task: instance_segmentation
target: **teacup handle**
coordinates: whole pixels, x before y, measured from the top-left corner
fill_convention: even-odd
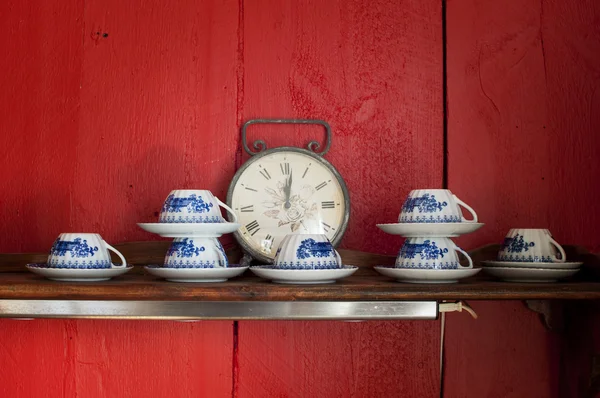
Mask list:
[[[464,208],[470,212],[474,219],[468,220],[461,214],[462,221],[465,222],[470,222],[475,223],[478,221],[478,217],[476,213],[471,207],[461,200],[455,195],[453,195],[454,198],[458,205],[462,206]]]
[[[220,206],[226,209],[233,217],[233,223],[237,223],[238,221],[237,215],[235,213],[232,209],[215,196],[215,198]]]
[[[122,263],[123,264],[117,265],[115,263],[115,266],[120,267],[127,267],[127,263],[125,258],[124,257],[120,252],[103,240],[103,244],[105,245],[107,249],[114,252],[120,259]]]
[[[549,240],[551,244],[555,246],[559,251],[561,255],[561,256],[560,260],[557,256],[554,256],[555,261],[561,263],[566,261],[566,255],[561,245],[550,236],[548,235]]]
[[[469,263],[469,265],[467,266],[462,266],[459,261],[459,268],[473,268],[473,263],[471,257],[463,250],[454,244],[454,250],[463,254],[467,259]]]

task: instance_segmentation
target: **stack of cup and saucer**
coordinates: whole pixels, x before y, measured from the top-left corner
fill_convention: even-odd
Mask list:
[[[139,223],[140,228],[164,237],[174,238],[167,252],[163,264],[146,266],[145,269],[152,275],[175,282],[222,282],[241,274],[249,267],[230,264],[218,238],[224,234],[236,231],[241,226],[237,221],[237,217],[233,210],[217,198],[208,190],[173,190],[164,201],[159,217],[159,223]],[[232,214],[234,222],[227,222],[222,216],[219,205]]]
[[[216,197],[208,190],[172,190],[164,202],[159,217],[159,223],[138,223],[138,226],[148,232],[169,238],[179,238],[194,237],[217,238],[225,234],[231,233],[239,229],[240,225],[237,221],[237,216],[232,209]],[[233,216],[234,222],[227,222],[222,216],[219,206],[223,207]]]
[[[394,235],[399,235],[407,238],[399,252],[394,266],[379,266],[374,268],[379,272],[402,282],[415,283],[455,283],[459,280],[476,274],[481,270],[473,267],[473,262],[466,252],[458,247],[450,238],[473,232],[482,227],[482,223],[477,222],[477,215],[473,209],[449,191],[445,189],[423,189],[410,192],[402,207],[397,223],[391,224],[378,224],[377,226],[385,232]],[[469,265],[462,265],[458,258],[458,253],[463,254]],[[472,219],[466,219],[463,215],[460,207],[464,208],[472,215]]]
[[[567,262],[565,252],[561,245],[554,239],[548,229],[511,229],[506,236],[495,261],[482,261],[484,271],[490,275],[508,282],[552,282],[575,275],[580,269],[582,262]]]
[[[344,265],[339,254],[324,234],[288,234],[282,240],[276,253],[273,265],[255,266],[250,268],[253,273],[260,277],[276,283],[293,284],[320,284],[333,283],[337,280],[350,276],[359,268],[355,266]]]
[[[27,264],[26,268],[32,272],[52,280],[75,282],[89,282],[104,281],[123,274],[131,270],[133,266],[128,266],[125,258],[119,251],[104,241],[99,234],[91,233],[61,233],[52,246],[46,263]],[[113,264],[109,250],[114,252],[120,258],[121,264]]]

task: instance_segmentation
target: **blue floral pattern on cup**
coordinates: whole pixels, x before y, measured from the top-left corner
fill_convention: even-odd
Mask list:
[[[400,222],[406,223],[415,222],[438,223],[447,223],[460,222],[461,218],[458,216],[425,214],[421,216],[419,215],[414,215],[415,208],[420,213],[434,213],[442,211],[448,204],[446,201],[441,202],[436,199],[434,195],[425,193],[424,195],[417,197],[408,197],[402,207],[402,211],[408,213],[413,213],[413,215],[401,215]]]
[[[301,270],[324,269],[336,269],[340,267],[337,261],[325,261],[317,260],[308,262],[304,261],[288,261],[278,262],[277,265],[270,266],[270,268],[279,269]]]
[[[193,194],[187,197],[176,197],[172,194],[168,196],[163,205],[163,211],[167,212],[165,211],[180,213],[182,210],[182,208],[186,208],[189,212],[194,213],[201,213],[208,212],[213,207],[213,203],[206,203],[201,196]]]
[[[419,213],[432,213],[440,211],[449,204],[446,201],[442,202],[436,200],[435,195],[425,194],[423,196],[417,197],[408,197],[402,207],[402,210],[409,212],[413,212],[415,208],[418,209]]]
[[[178,257],[185,257],[190,258],[198,255],[202,252],[206,250],[204,246],[196,247],[191,239],[186,238],[181,241],[174,241],[171,245],[168,250],[167,255],[171,256],[174,254]]]
[[[224,249],[218,240],[213,238],[178,238],[173,241],[166,254],[165,259],[164,267],[169,268],[220,268],[228,266],[228,261]]]
[[[536,242],[526,242],[521,234],[517,234],[513,237],[508,237],[504,239],[503,246],[503,250],[506,250],[511,253],[520,253],[526,251],[528,251],[530,247],[534,247]]]
[[[329,242],[316,242],[314,239],[310,238],[302,241],[300,245],[297,249],[296,254],[297,258],[302,259],[306,259],[312,257],[328,257],[333,256],[333,248]]]
[[[89,246],[87,240],[82,240],[81,238],[77,238],[72,241],[65,241],[57,239],[54,243],[51,249],[51,254],[55,255],[64,256],[68,253],[73,257],[83,258],[88,257],[93,257],[98,250],[98,246]]]
[[[448,262],[450,261],[442,262],[436,262],[434,263],[426,261],[419,261],[413,262],[403,261],[401,268],[416,269],[440,269],[444,270],[449,269],[457,269],[460,265],[456,262]]]
[[[399,223],[448,223],[471,222],[477,222],[477,215],[473,209],[453,194],[448,189],[417,189],[411,191],[402,206],[398,220]],[[472,219],[466,219],[462,213],[461,207],[469,211],[472,215]]]
[[[399,255],[404,258],[414,259],[418,254],[422,260],[432,260],[439,259],[443,258],[445,253],[448,253],[448,248],[444,248],[442,249],[437,247],[436,243],[426,239],[423,243],[412,243],[406,242],[402,247]]]
[[[163,204],[160,218],[160,222],[167,223],[220,223],[224,221],[220,214],[220,209],[216,214],[212,210],[215,206],[210,200],[206,200],[202,195],[190,194],[189,196],[181,197],[170,194]]]
[[[397,256],[395,266],[398,268],[423,269],[443,269],[472,268],[473,265],[472,260],[465,251],[456,246],[452,240],[448,238],[435,238],[414,237],[406,239]],[[468,265],[462,266],[459,262],[458,257],[458,253],[463,254],[468,261]]]
[[[80,261],[76,262],[71,260],[63,261],[60,262],[56,261],[52,261],[48,264],[52,267],[62,269],[62,268],[69,269],[100,269],[111,268],[111,263],[107,261],[95,260],[96,261],[91,260],[87,261]]]
[[[103,246],[102,241],[99,235],[91,234],[82,234],[82,236],[77,236],[77,234],[67,234],[63,233],[54,242],[50,250],[47,265],[53,268],[82,269],[95,269],[112,268],[112,263],[106,247]]]
[[[322,269],[336,269],[341,267],[341,259],[329,240],[324,234],[287,234],[281,242],[276,254],[273,268],[299,270]]]
[[[409,216],[402,215],[399,220],[402,223],[454,223],[461,222],[461,217],[457,216],[446,215],[440,216],[441,215],[418,216],[420,215],[415,216],[407,215]]]

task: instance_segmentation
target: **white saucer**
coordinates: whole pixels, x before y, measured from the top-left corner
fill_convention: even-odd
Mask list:
[[[238,276],[244,273],[248,268],[247,266],[231,265],[226,268],[167,268],[157,265],[151,265],[149,266],[145,266],[146,271],[152,275],[174,282],[195,282],[206,283],[223,282],[230,278]]]
[[[290,284],[322,284],[333,283],[337,280],[350,276],[358,269],[358,267],[345,265],[343,268],[335,269],[319,269],[313,270],[309,269],[301,270],[277,269],[267,266],[255,266],[250,268],[253,273],[262,278],[268,279],[275,283]]]
[[[154,233],[166,238],[218,238],[224,234],[233,233],[242,225],[238,223],[222,222],[224,223],[138,223],[138,226],[148,232]]]
[[[481,261],[487,267],[515,268],[524,268],[547,269],[579,269],[583,263],[581,262],[548,263],[540,262],[514,262],[500,261],[491,260],[487,261]]]
[[[427,283],[436,284],[457,283],[458,280],[470,277],[478,273],[482,268],[470,268],[448,269],[441,270],[439,269],[418,269],[396,268],[392,266],[374,266],[375,270],[382,274],[396,279],[400,282],[413,283]]]
[[[481,223],[476,223],[463,222],[459,223],[404,223],[382,224],[377,224],[378,227],[388,234],[396,235],[400,235],[404,237],[456,237],[465,234],[472,233],[480,228],[485,224]]]
[[[483,268],[486,273],[497,278],[510,282],[537,282],[541,283],[552,282],[556,282],[557,280],[571,276],[579,272],[579,269],[550,269],[528,268],[512,268],[490,267]]]
[[[123,267],[119,266],[114,266],[113,268],[99,269],[78,269],[56,268],[49,268],[43,264],[27,264],[25,268],[34,273],[40,275],[52,280],[72,282],[90,282],[105,281],[117,276],[124,274],[134,268],[132,266]]]

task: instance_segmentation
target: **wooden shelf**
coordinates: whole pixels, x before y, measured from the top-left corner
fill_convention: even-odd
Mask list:
[[[544,284],[534,283],[511,283],[480,279],[473,279],[455,284],[411,284],[399,283],[378,274],[371,270],[361,270],[360,275],[352,276],[334,284],[322,285],[279,285],[254,277],[249,270],[245,275],[226,282],[209,284],[195,283],[190,284],[167,282],[142,273],[128,274],[106,282],[84,283],[54,282],[27,272],[0,274],[0,299],[41,300],[132,300],[201,301],[385,301],[408,300],[520,300],[543,299],[600,299],[600,282],[590,282],[576,281]]]
[[[455,284],[413,284],[399,283],[375,272],[372,266],[393,264],[395,257],[344,250],[339,250],[344,262],[361,267],[355,275],[333,284],[323,285],[285,285],[275,284],[256,277],[249,271],[239,277],[223,283],[175,283],[162,280],[146,274],[141,266],[124,275],[109,281],[85,283],[51,281],[26,271],[24,264],[44,261],[46,254],[0,254],[0,317],[102,317],[184,319],[431,319],[438,316],[438,302],[449,300],[600,300],[600,279],[597,272],[598,257],[575,247],[567,247],[569,259],[584,259],[586,265],[575,279],[557,283],[510,283],[495,281],[482,276],[465,280]],[[169,242],[140,242],[118,245],[119,249],[133,265],[154,264],[161,262]],[[475,264],[484,259],[492,258],[499,248],[493,244],[470,252]],[[227,251],[232,263],[240,259],[240,251],[234,248]]]

